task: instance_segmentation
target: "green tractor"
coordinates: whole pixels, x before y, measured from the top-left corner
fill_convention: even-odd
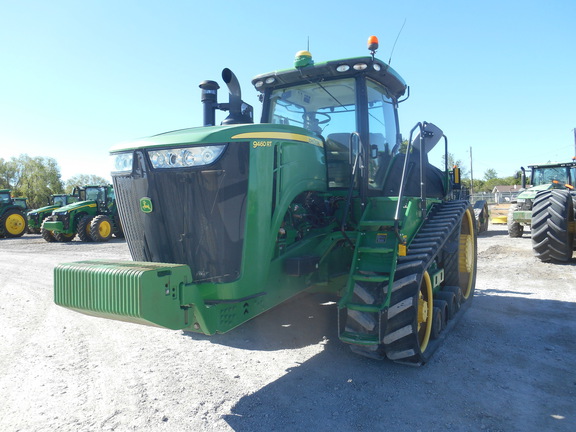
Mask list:
[[[27,230],[27,222],[25,213],[26,205],[26,198],[12,198],[10,189],[0,189],[0,238],[4,237],[8,238],[21,237]]]
[[[55,194],[51,195],[48,201],[48,205],[28,212],[27,214],[28,226],[28,232],[34,234],[40,234],[41,232],[42,224],[45,218],[52,214],[55,209],[80,201],[84,201],[82,188],[74,188],[72,194]]]
[[[399,132],[398,106],[408,89],[404,81],[389,65],[374,57],[376,43],[372,38],[371,55],[314,64],[309,52],[298,52],[294,68],[256,76],[252,81],[263,102],[261,124],[252,123],[252,107],[243,102],[237,78],[228,68],[221,75],[229,90],[229,103],[217,102],[218,83],[209,80],[201,83],[205,127],[174,131],[125,144],[110,150],[116,167],[112,175],[123,227],[133,262],[91,260],[61,264],[55,268],[55,301],[58,305],[93,316],[208,334],[226,332],[303,291],[330,293],[338,298],[338,338],[363,356],[419,365],[428,360],[456,319],[471,302],[475,286],[477,254],[474,210],[468,201],[455,199],[459,173],[437,168],[428,163],[428,152],[441,140],[447,153],[447,140],[440,129],[429,123],[418,123],[412,130],[406,147]],[[230,111],[220,126],[215,126],[215,109]]]
[[[510,237],[522,237],[525,226],[530,226],[532,245],[536,256],[543,261],[564,262],[569,260],[572,256],[574,241],[576,230],[574,226],[574,187],[576,183],[576,161],[562,163],[553,163],[530,165],[531,173],[531,187],[526,188],[526,177],[525,170],[522,166],[522,190],[509,209],[507,224]]]
[[[72,241],[77,234],[80,240],[88,242],[92,241],[103,242],[110,240],[113,234],[117,237],[123,236],[117,208],[114,189],[112,185],[88,185],[83,188],[82,194],[83,200],[69,204],[54,210],[51,215],[46,217],[41,226],[41,234],[44,239],[49,242],[55,241],[64,242]]]

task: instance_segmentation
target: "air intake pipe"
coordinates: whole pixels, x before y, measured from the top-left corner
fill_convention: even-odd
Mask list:
[[[215,81],[206,80],[202,82],[199,86],[202,90],[201,95],[201,101],[203,105],[203,126],[215,126],[215,111],[218,107],[217,98],[217,92],[220,87]]]

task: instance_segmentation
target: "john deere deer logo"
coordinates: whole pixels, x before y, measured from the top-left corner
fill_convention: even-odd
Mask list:
[[[140,210],[145,213],[150,213],[153,211],[153,207],[151,199],[147,197],[144,197],[140,199]]]

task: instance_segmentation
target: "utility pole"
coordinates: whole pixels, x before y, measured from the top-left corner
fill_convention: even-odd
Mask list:
[[[470,147],[470,172],[471,170],[470,176],[471,180],[470,185],[470,194],[472,198],[473,192],[473,173],[472,154],[472,147]],[[575,140],[576,138],[576,132],[575,133]],[[576,131],[576,129],[574,130]]]

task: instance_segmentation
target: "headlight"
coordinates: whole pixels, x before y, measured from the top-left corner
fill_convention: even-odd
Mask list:
[[[132,172],[133,153],[131,152],[129,153],[125,153],[113,154],[110,156],[112,165],[111,172]]]
[[[223,152],[225,145],[214,145],[212,146],[192,147],[171,149],[149,150],[148,153],[152,165],[155,169],[174,168],[179,168],[208,165],[214,162]]]

